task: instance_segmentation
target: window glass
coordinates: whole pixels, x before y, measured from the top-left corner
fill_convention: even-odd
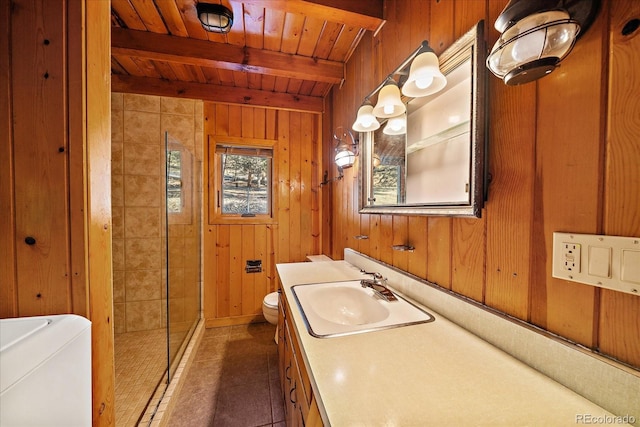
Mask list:
[[[182,155],[181,151],[175,150],[169,150],[167,154],[167,211],[170,213],[181,213],[184,205],[182,179]]]
[[[220,177],[222,182],[219,198],[219,205],[222,215],[229,215],[249,217],[271,215],[271,199],[272,149],[241,147],[228,147],[220,144],[217,148],[217,152],[220,157]]]

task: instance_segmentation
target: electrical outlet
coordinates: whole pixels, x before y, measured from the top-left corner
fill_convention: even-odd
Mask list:
[[[562,252],[563,266],[564,270],[569,271],[575,273],[579,273],[581,268],[581,244],[562,242]]]

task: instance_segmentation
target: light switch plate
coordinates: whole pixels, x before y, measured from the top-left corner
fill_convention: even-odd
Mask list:
[[[636,264],[640,258],[640,238],[616,236],[553,232],[553,257],[552,276],[558,278],[610,289],[640,296],[640,266]],[[580,248],[576,254],[575,264],[578,268],[567,269],[567,247]]]

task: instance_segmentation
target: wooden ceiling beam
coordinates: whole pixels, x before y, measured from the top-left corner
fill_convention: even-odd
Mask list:
[[[113,92],[133,93],[140,94],[195,99],[235,105],[246,105],[286,110],[303,111],[317,113],[322,113],[324,108],[323,98],[250,89],[219,85],[178,81],[113,74],[111,80]]]
[[[342,63],[253,48],[214,42],[126,29],[116,27],[112,27],[112,54],[136,57],[159,61],[163,61],[269,75],[337,84],[342,82],[344,75],[344,68]]]
[[[301,14],[307,16],[313,16],[327,21],[336,22],[351,26],[364,28],[376,33],[381,29],[385,22],[383,15],[383,0],[268,0],[232,0],[230,1],[260,6],[265,8],[282,10],[287,12]]]

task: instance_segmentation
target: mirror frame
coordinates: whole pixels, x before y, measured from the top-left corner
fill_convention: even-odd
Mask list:
[[[439,60],[442,71],[445,75],[471,57],[471,76],[472,96],[470,134],[470,196],[468,204],[452,204],[442,203],[381,205],[377,206],[368,204],[368,198],[372,191],[372,178],[373,132],[361,132],[359,192],[360,207],[359,214],[388,214],[480,217],[486,199],[487,179],[487,125],[486,121],[487,99],[487,74],[485,64],[487,54],[483,20],[481,20],[440,55]],[[389,76],[397,80],[402,78],[416,53],[415,52]],[[372,99],[376,97],[377,93],[388,79],[387,79],[365,98]],[[402,97],[407,102],[413,98]]]

